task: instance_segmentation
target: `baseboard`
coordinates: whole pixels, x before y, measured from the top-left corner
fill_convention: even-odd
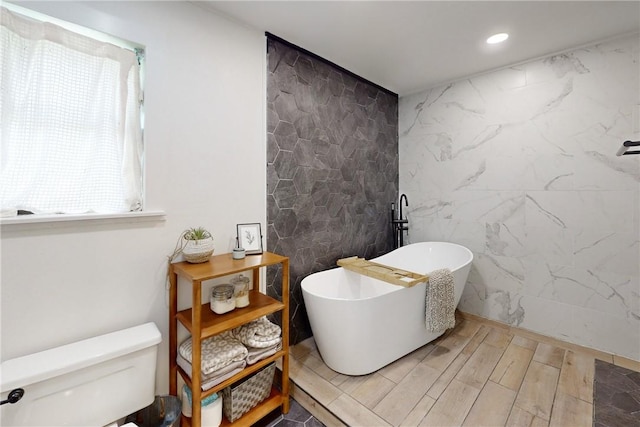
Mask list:
[[[589,354],[596,358],[631,370],[640,371],[640,362],[632,359],[588,347],[561,340],[557,338],[547,336],[533,331],[486,318],[477,315],[457,310],[456,311],[462,319],[467,319],[488,325],[492,327],[502,329],[511,333],[540,342],[568,350],[577,351]]]

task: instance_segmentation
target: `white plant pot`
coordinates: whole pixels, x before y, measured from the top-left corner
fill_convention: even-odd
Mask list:
[[[192,263],[200,263],[207,262],[213,253],[214,251],[214,246],[213,237],[200,240],[193,240],[185,239],[186,243],[182,252],[186,261]]]

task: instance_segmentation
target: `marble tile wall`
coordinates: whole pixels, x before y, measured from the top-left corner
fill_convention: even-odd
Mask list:
[[[303,278],[311,273],[335,267],[337,259],[354,255],[369,258],[391,251],[390,205],[398,196],[398,97],[356,78],[327,63],[276,40],[268,39],[267,113],[267,250],[290,257],[290,339],[293,344],[311,336],[300,285]],[[281,295],[280,272],[275,268],[267,271],[267,294]]]
[[[639,38],[634,35],[459,81],[399,99],[400,191],[409,195],[410,241],[442,240],[460,243],[474,251],[473,267],[459,306],[461,310],[564,340],[640,360],[640,156],[614,156],[625,139],[640,139],[639,120],[632,112],[640,102]]]

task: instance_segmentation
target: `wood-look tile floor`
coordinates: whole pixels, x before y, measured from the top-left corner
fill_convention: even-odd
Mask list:
[[[348,376],[334,372],[323,362],[312,337],[291,348],[290,377],[294,386],[291,394],[326,425],[377,426],[592,426],[594,365],[595,358],[614,363],[614,356],[538,336],[523,330],[484,322],[468,317],[458,320],[456,327],[439,339],[420,348],[376,372],[363,376]]]

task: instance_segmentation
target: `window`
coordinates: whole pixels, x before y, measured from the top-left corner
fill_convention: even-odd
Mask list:
[[[0,94],[1,138],[0,205],[4,216],[9,212],[21,210],[37,213],[114,213],[142,210],[143,185],[142,178],[143,153],[141,115],[142,95],[140,76],[142,49],[128,48],[73,32],[58,25],[31,18],[1,7],[1,50]]]

